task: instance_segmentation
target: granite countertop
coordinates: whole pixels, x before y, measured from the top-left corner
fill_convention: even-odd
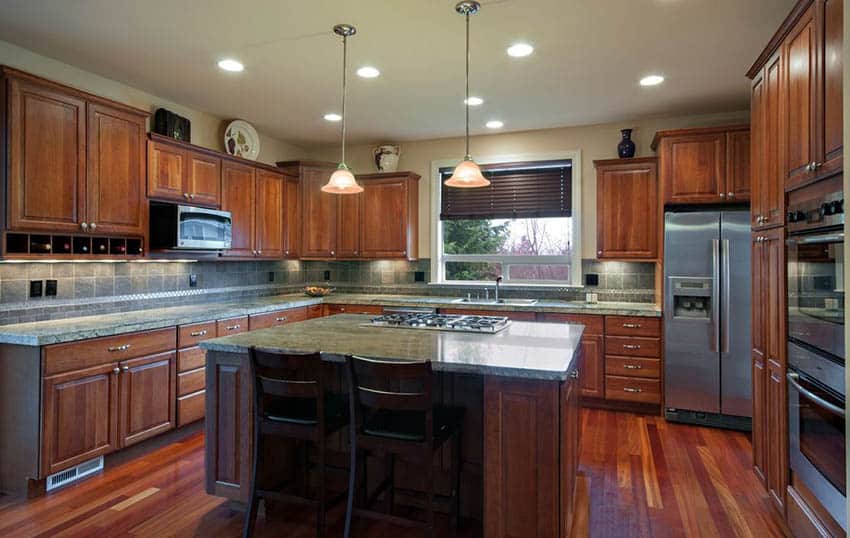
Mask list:
[[[609,302],[594,304],[553,300],[540,300],[535,305],[471,304],[460,304],[452,301],[457,298],[444,297],[372,294],[336,294],[323,298],[312,298],[299,293],[241,299],[236,301],[201,303],[174,307],[146,309],[128,312],[42,321],[0,326],[0,344],[11,344],[39,346],[161,328],[184,324],[223,319],[323,303],[396,306],[423,306],[428,307],[479,310],[548,312],[582,314],[643,316],[659,317],[662,311],[654,304]]]
[[[578,353],[584,326],[577,324],[551,324],[514,321],[504,330],[494,334],[468,333],[444,331],[407,329],[366,325],[372,316],[365,315],[343,314],[205,341],[199,345],[204,349],[220,352],[245,353],[253,346],[276,352],[320,352],[328,361],[341,361],[347,354],[373,358],[403,360],[431,360],[433,370],[439,371],[550,380],[565,380],[569,376]]]

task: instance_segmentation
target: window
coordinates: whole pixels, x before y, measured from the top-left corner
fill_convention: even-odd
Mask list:
[[[435,207],[439,210],[435,231],[433,273],[439,283],[471,283],[490,282],[501,275],[505,283],[547,285],[579,285],[581,280],[577,217],[573,202],[580,194],[574,157],[557,159],[490,163],[482,165],[482,173],[492,182],[489,187],[473,189],[447,188],[443,183],[452,173],[453,167],[435,163],[435,176],[440,180]]]

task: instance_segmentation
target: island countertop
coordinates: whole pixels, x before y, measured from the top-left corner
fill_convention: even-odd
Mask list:
[[[229,353],[247,353],[251,346],[278,352],[320,352],[328,361],[340,361],[345,355],[357,355],[371,358],[431,361],[434,371],[504,376],[530,379],[561,380],[567,379],[579,354],[580,342],[584,327],[576,324],[519,322],[514,321],[505,329],[495,334],[408,329],[366,325],[372,316],[364,315],[342,314],[202,342],[200,346],[205,350]]]

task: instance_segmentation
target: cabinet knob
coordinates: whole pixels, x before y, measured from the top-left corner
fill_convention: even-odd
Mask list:
[[[579,377],[579,372],[580,371],[576,370],[571,373],[571,378],[576,379],[580,378]]]
[[[726,196],[726,194],[724,193],[719,193],[719,197],[721,198],[725,198]]]
[[[96,223],[90,223],[90,225],[89,225],[91,230],[95,230],[97,227]]]
[[[190,199],[194,199],[195,195],[194,193],[190,193],[189,196]]]
[[[115,374],[119,374],[121,370],[117,367],[116,367],[111,371]]]
[[[129,371],[129,366],[123,366],[122,369],[122,371],[126,372]]]
[[[598,256],[602,256],[603,252],[602,250],[598,250],[597,253]]]
[[[257,250],[257,255],[261,255],[262,254],[262,250]]]
[[[330,255],[333,255],[331,256],[335,255],[335,251],[331,250],[330,253]]]
[[[82,222],[80,225],[82,230],[87,230],[88,228],[88,224],[86,222]]]
[[[183,195],[184,198],[189,199],[189,193],[184,192]]]
[[[735,196],[734,192],[728,192],[727,195],[727,197],[731,198]]]
[[[290,251],[289,250],[285,250],[285,255],[289,255]]]

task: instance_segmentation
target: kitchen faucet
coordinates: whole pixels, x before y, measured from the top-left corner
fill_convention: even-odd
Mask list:
[[[500,297],[499,299],[500,291],[500,285],[503,278],[502,276],[498,276],[495,280],[495,302],[500,302]]]

